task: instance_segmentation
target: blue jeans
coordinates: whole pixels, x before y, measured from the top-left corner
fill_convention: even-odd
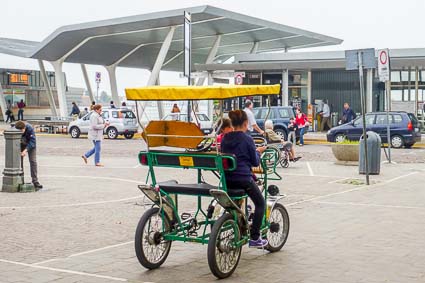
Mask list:
[[[95,154],[95,165],[99,163],[100,163],[100,158],[101,146],[101,142],[100,140],[96,141],[93,140],[94,147],[90,150],[85,153],[85,157],[88,158],[92,155]]]
[[[23,114],[24,110],[23,109],[19,109],[18,112],[18,120],[23,120]]]
[[[303,136],[304,134],[305,128],[303,127],[304,128],[300,128],[300,133],[299,142],[300,146],[302,144],[303,146],[304,142]]]

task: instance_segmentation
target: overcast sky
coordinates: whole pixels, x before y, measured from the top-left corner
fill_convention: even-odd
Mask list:
[[[345,41],[339,46],[317,48],[312,50],[338,50],[362,48],[425,48],[424,24],[425,14],[425,0],[359,0],[351,1],[321,0],[291,0],[256,1],[248,0],[241,1],[219,0],[212,1],[178,0],[104,0],[100,1],[78,0],[67,1],[53,0],[0,0],[0,37],[41,41],[60,26],[167,10],[203,5],[209,5],[303,29],[342,39]],[[123,95],[124,88],[143,85],[147,83],[149,73],[142,70],[117,68],[119,95]],[[38,69],[37,60],[24,59],[0,54],[0,67],[11,68]],[[64,64],[69,86],[85,87],[79,65],[73,64]],[[110,93],[106,70],[99,66],[88,66],[89,76],[94,79],[94,71],[102,71],[103,79],[100,89]],[[185,83],[177,74],[164,72],[161,76],[161,84],[167,84]],[[47,70],[52,70],[51,66],[46,64]]]

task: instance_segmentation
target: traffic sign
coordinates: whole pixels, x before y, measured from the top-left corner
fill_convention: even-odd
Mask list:
[[[98,85],[101,81],[101,73],[100,72],[96,72],[95,75],[95,80],[97,84],[98,82]]]
[[[235,74],[235,84],[238,85],[242,85],[243,83],[243,78],[241,74],[237,74],[236,76]]]
[[[391,80],[390,79],[390,62],[389,53],[388,49],[381,49],[383,50],[378,50],[378,70],[379,80],[383,82]]]

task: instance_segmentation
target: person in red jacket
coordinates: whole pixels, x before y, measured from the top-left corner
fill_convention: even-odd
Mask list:
[[[307,121],[307,118],[305,114],[301,112],[301,110],[300,108],[296,108],[295,123],[300,131],[299,144],[299,146],[303,146],[304,145],[304,141],[303,136],[304,134]]]

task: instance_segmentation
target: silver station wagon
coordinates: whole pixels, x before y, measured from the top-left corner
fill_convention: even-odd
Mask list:
[[[138,126],[136,117],[132,110],[127,108],[102,108],[102,117],[107,121],[109,121],[109,126],[104,129],[104,134],[106,134],[108,138],[113,139],[117,138],[119,135],[123,135],[127,139],[131,139],[138,130]],[[90,117],[93,112],[92,111],[80,118],[70,123],[68,128],[70,134],[72,138],[78,138],[82,134],[87,134],[89,129],[90,123]]]

